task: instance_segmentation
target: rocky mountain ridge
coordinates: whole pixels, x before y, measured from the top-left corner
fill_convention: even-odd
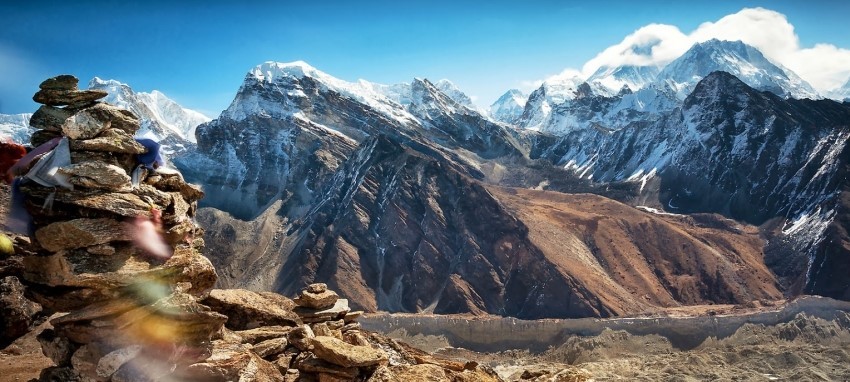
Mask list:
[[[669,219],[653,212],[626,213],[618,203],[604,199],[577,202],[631,218],[602,230],[596,240],[589,232],[599,232],[602,218],[564,201],[540,203],[554,196],[493,188],[496,183],[568,191],[593,186],[571,176],[573,165],[609,185],[596,191],[614,193],[610,185],[624,184],[618,197],[633,203],[648,202],[654,212],[674,194],[648,173],[658,174],[678,151],[657,145],[653,137],[674,140],[668,134],[675,131],[683,139],[682,151],[693,138],[697,147],[716,130],[718,145],[730,133],[716,128],[721,121],[736,129],[743,127],[725,109],[754,111],[771,104],[794,115],[780,123],[793,125],[804,116],[835,108],[812,123],[826,125],[845,112],[835,102],[786,100],[755,91],[730,75],[716,72],[700,83],[683,107],[617,131],[597,127],[584,138],[562,137],[524,131],[490,123],[481,114],[461,106],[425,79],[393,92],[407,103],[399,103],[361,82],[355,84],[337,82],[300,64],[264,64],[249,73],[234,103],[236,120],[226,114],[198,129],[198,150],[176,161],[189,179],[203,182],[209,195],[221,190],[221,201],[214,195],[198,215],[217,254],[212,260],[223,272],[222,283],[292,293],[304,284],[320,280],[340,290],[359,309],[413,312],[485,312],[526,317],[608,316],[697,301],[742,301],[775,297],[791,288],[803,272],[798,255],[777,279],[763,264],[765,242],[748,238],[757,228],[725,225],[722,218],[707,216],[693,223],[654,221]],[[616,265],[617,259],[651,255],[645,236],[663,233],[664,242],[681,243],[673,259],[646,259],[645,265]],[[570,150],[610,146],[612,150],[633,150],[597,157],[598,164],[575,161],[564,170]],[[816,145],[794,149],[816,159],[789,162],[785,167],[817,164],[836,146]],[[781,200],[804,200],[826,194],[795,189]],[[763,132],[764,112],[749,117],[752,134]],[[716,148],[732,158],[743,157],[733,143]],[[542,268],[511,272],[520,264],[551,264]],[[257,76],[267,66],[277,67],[283,75]],[[734,93],[753,98],[738,105],[727,99]],[[697,272],[697,268],[737,266],[713,273]],[[721,226],[725,244],[713,240],[721,233],[701,230]],[[814,171],[828,184],[835,171]],[[565,221],[570,223],[555,236],[550,229]],[[621,233],[614,227],[645,221]],[[682,263],[664,272],[660,265],[672,261]],[[531,216],[558,216],[543,224]],[[685,195],[685,180],[677,179],[679,194]],[[558,259],[565,250],[577,260]],[[710,210],[731,215],[731,207]],[[696,278],[683,285],[681,274]],[[684,120],[694,129],[675,127]],[[782,151],[771,148],[765,159]],[[554,286],[539,283],[540,275]],[[606,250],[605,239],[616,243]]]

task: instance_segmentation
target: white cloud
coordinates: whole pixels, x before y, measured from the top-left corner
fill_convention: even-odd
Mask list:
[[[811,84],[819,91],[824,93],[844,84],[850,76],[850,49],[841,48],[830,44],[818,44],[813,47],[801,47],[794,27],[782,13],[762,8],[746,8],[738,12],[725,16],[714,22],[705,22],[688,34],[683,33],[677,26],[661,24],[651,24],[640,28],[626,37],[619,43],[605,49],[582,67],[581,74],[586,79],[600,67],[605,66],[637,65],[641,66],[654,65],[663,66],[680,56],[695,43],[705,41],[714,38],[722,40],[740,40],[759,49],[768,59],[793,71]],[[546,79],[556,80],[563,77],[563,73]],[[568,69],[564,72],[574,73],[575,69]]]
[[[625,65],[647,66],[652,65],[663,65],[668,63],[681,55],[693,44],[690,38],[684,34],[675,26],[659,24],[650,24],[639,29],[629,35],[620,43],[607,48],[585,64],[581,70],[586,78],[591,75],[600,67],[605,66],[613,67]]]

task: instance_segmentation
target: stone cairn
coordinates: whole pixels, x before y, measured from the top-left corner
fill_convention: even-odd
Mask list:
[[[140,127],[138,118],[130,112],[98,101],[108,93],[95,90],[78,90],[76,77],[64,75],[45,80],[32,99],[43,104],[31,118],[33,146],[62,139],[55,149],[30,165],[34,169],[66,144],[70,159],[53,171],[46,171],[48,182],[24,179],[19,186],[31,219],[29,243],[19,244],[15,251],[23,257],[22,280],[30,298],[41,305],[47,314],[56,312],[50,322],[52,326],[37,336],[43,351],[57,365],[42,371],[39,381],[323,381],[500,381],[492,371],[472,362],[460,362],[433,356],[382,336],[362,330],[356,320],[363,312],[351,312],[348,302],[322,284],[311,284],[293,300],[275,293],[232,289],[213,289],[217,278],[213,265],[201,253],[203,231],[192,221],[202,190],[185,182],[177,171],[140,167],[139,157],[149,150],[132,137]]]

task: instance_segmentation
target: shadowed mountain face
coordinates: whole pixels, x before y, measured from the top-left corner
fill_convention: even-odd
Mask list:
[[[265,63],[250,73],[232,105],[221,117],[198,128],[198,149],[175,160],[189,181],[203,183],[207,197],[197,217],[205,228],[208,253],[219,271],[221,284],[293,293],[311,282],[326,282],[363,310],[448,313],[491,313],[525,318],[607,316],[649,311],[657,307],[715,303],[738,303],[782,297],[782,291],[847,291],[833,275],[807,277],[814,269],[808,259],[819,259],[839,270],[849,262],[823,243],[824,237],[846,242],[840,219],[829,220],[822,230],[811,221],[795,220],[807,211],[838,211],[835,195],[846,158],[833,170],[830,153],[844,148],[838,122],[847,114],[846,106],[826,101],[791,101],[755,91],[728,74],[714,73],[702,81],[680,107],[618,130],[577,126],[562,136],[516,130],[492,122],[443,93],[426,79],[396,86],[343,82],[302,64]],[[616,195],[619,200],[688,212],[715,212],[753,223],[772,222],[761,229],[711,214],[684,216],[652,213],[600,196],[532,190],[528,188]],[[592,102],[588,93],[588,106],[607,108],[612,102]]]
[[[774,271],[794,293],[806,292],[841,298],[848,291],[846,283],[836,289],[834,269],[822,268],[818,261],[843,246],[824,241],[828,227],[840,225],[840,195],[846,184],[847,142],[850,137],[850,106],[838,102],[783,99],[771,93],[756,91],[728,73],[716,72],[702,80],[678,109],[651,123],[633,123],[617,131],[583,130],[570,133],[553,146],[546,144],[546,150],[531,150],[556,163],[573,168],[581,175],[600,181],[632,180],[641,183],[642,200],[654,200],[668,210],[679,213],[714,212],[759,225],[778,217],[780,228],[770,223],[766,228],[775,239],[766,250]],[[829,261],[848,263],[847,255],[837,255]]]

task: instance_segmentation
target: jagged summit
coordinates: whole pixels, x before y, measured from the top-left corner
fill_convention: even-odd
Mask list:
[[[850,101],[850,78],[843,86],[842,86],[830,92],[829,97],[836,100],[841,101]]]
[[[297,61],[285,63],[272,61],[267,61],[250,70],[249,74],[258,80],[268,82],[273,82],[282,77],[291,77],[302,78],[306,76],[327,79],[333,77],[315,68],[304,61],[299,60]]]
[[[602,86],[613,94],[617,94],[622,92],[624,88],[634,91],[641,89],[653,82],[661,71],[661,67],[653,65],[644,66],[630,65],[622,66],[603,66],[597,69],[586,81],[590,83],[595,83]]]
[[[149,93],[145,92],[135,92],[129,85],[113,79],[102,79],[95,76],[88,84],[89,88],[106,91],[109,95],[103,100],[118,107],[127,109],[139,116],[142,123],[140,134],[144,135],[151,134],[159,141],[164,142],[172,151],[180,151],[188,142],[195,143],[195,130],[198,125],[210,121],[210,118],[197,111],[185,108],[159,91],[154,90]]]
[[[435,87],[459,104],[473,110],[478,110],[478,108],[470,97],[462,91],[451,81],[447,79],[442,79],[433,83]]]
[[[522,115],[523,111],[529,96],[516,89],[510,89],[491,105],[490,106],[488,111],[491,118],[495,120],[513,125],[517,123]]]
[[[757,49],[740,41],[729,41],[713,39],[695,44],[681,56],[666,66],[658,75],[656,82],[665,84],[676,90],[680,99],[684,99],[693,89],[697,82],[710,73],[717,71],[729,72],[756,89],[770,91],[783,97],[804,98],[819,98],[817,91],[809,84],[791,71],[775,64],[769,60]]]

